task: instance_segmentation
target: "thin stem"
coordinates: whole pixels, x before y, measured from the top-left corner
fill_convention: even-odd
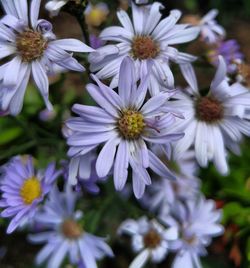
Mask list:
[[[81,28],[85,42],[88,46],[90,43],[88,31],[88,28],[86,24],[85,19],[84,12],[88,2],[87,0],[83,1],[80,1],[79,3],[72,1],[68,2],[68,4],[62,9],[66,12],[70,14],[76,18]]]
[[[81,14],[83,15],[77,17],[77,20],[81,28],[85,42],[88,46],[90,45],[90,41],[89,37],[88,28],[86,24],[84,14]]]

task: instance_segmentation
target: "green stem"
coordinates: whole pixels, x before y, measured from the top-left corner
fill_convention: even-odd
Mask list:
[[[12,157],[13,155],[17,155],[26,153],[27,150],[31,148],[36,146],[37,143],[34,140],[19,146],[15,146],[11,148],[6,152],[5,153],[1,153],[0,160],[2,160]]]

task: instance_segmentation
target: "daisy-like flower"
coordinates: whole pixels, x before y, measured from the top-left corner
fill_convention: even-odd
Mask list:
[[[199,24],[201,32],[201,36],[204,41],[208,43],[215,43],[222,40],[225,36],[225,31],[223,27],[219,25],[215,19],[215,18],[218,14],[218,10],[214,9],[210,11],[199,21]]]
[[[227,69],[224,59],[220,56],[217,72],[214,79],[211,84],[208,94],[204,96],[200,94],[195,76],[190,74],[190,89],[175,96],[177,100],[169,103],[169,106],[182,112],[185,118],[183,121],[179,121],[173,129],[178,130],[184,130],[185,134],[184,138],[176,142],[174,149],[175,158],[177,158],[194,144],[196,158],[201,167],[206,167],[211,159],[220,173],[224,174],[228,174],[228,166],[226,158],[227,152],[226,147],[236,153],[238,152],[238,143],[241,141],[243,134],[250,136],[250,122],[244,119],[246,111],[250,106],[250,92],[237,91],[237,88],[233,87],[228,84],[226,75]]]
[[[178,200],[184,201],[189,199],[196,198],[197,194],[199,191],[200,182],[196,176],[198,164],[195,160],[195,155],[194,151],[190,150],[183,153],[179,159],[174,159],[173,151],[172,146],[168,145],[157,145],[152,149],[156,154],[175,176],[177,180],[171,181],[164,177],[159,178],[155,178],[154,182],[147,190],[145,194],[142,199],[142,203],[151,210],[156,211],[162,211],[163,207],[165,208],[168,203],[170,206]]]
[[[221,55],[225,59],[227,66],[228,73],[235,73],[237,70],[237,63],[242,61],[244,59],[244,55],[240,52],[240,47],[237,41],[232,39],[233,40],[230,40],[219,42],[213,48],[209,49],[209,50],[207,54],[208,61],[215,66],[217,66],[219,62],[218,61],[218,57]]]
[[[48,262],[47,267],[52,268],[56,268],[60,267],[64,259],[68,256],[71,264],[75,265],[81,263],[83,264],[84,268],[90,268],[97,267],[96,260],[100,260],[105,256],[113,257],[113,253],[110,247],[106,244],[105,239],[98,237],[86,232],[80,222],[82,215],[81,211],[75,211],[75,207],[77,199],[77,193],[75,193],[67,186],[65,192],[61,193],[54,187],[49,196],[48,200],[43,207],[43,211],[36,213],[35,220],[41,227],[46,228],[46,232],[43,232],[29,235],[29,240],[34,244],[47,243],[38,254],[36,260],[37,265],[40,265],[47,260]]]
[[[170,45],[175,45],[188,42],[196,38],[199,32],[199,28],[185,24],[175,25],[181,16],[181,12],[177,10],[173,10],[168,17],[162,20],[160,10],[163,7],[158,1],[151,5],[145,6],[137,6],[132,3],[132,22],[126,12],[122,10],[118,11],[117,15],[122,27],[118,26],[109,27],[101,31],[100,38],[111,43],[100,48],[90,54],[89,59],[92,72],[97,72],[96,74],[99,79],[103,79],[112,78],[111,85],[112,88],[118,87],[119,73],[121,63],[126,56],[130,56],[134,61],[136,68],[136,74],[138,78],[142,78],[145,74],[149,74],[150,78],[150,85],[151,95],[154,95],[164,87],[174,88],[174,77],[169,66],[170,61],[176,62],[181,65],[185,66],[184,72],[188,69],[192,68],[190,62],[194,61],[196,58],[188,54],[182,53]],[[148,62],[153,62],[152,66],[148,69]]]
[[[33,220],[34,215],[39,205],[44,199],[47,193],[50,192],[54,182],[61,173],[61,171],[55,170],[55,164],[53,163],[49,164],[45,171],[38,170],[37,173],[34,169],[33,161],[31,155],[26,158],[18,157],[13,158],[8,164],[4,165],[1,171],[3,174],[1,180],[1,185],[0,189],[2,194],[2,198],[0,202],[0,207],[4,209],[1,213],[1,217],[8,218],[12,218],[12,219],[7,229],[7,233],[12,233],[17,227],[22,226],[31,220]]]
[[[0,60],[12,55],[11,59],[0,67],[0,84],[1,88],[0,97],[0,110],[8,110],[13,115],[18,114],[22,108],[25,91],[31,74],[43,98],[48,109],[51,110],[52,106],[49,101],[48,94],[49,84],[47,75],[53,71],[54,66],[60,66],[67,70],[72,70],[81,72],[85,70],[84,67],[77,62],[68,51],[83,52],[90,52],[95,51],[77,39],[65,39],[57,40],[52,31],[52,27],[51,23],[38,17],[40,6],[40,0],[32,0],[30,6],[30,13],[28,16],[28,5],[27,0],[22,1],[6,0],[1,1],[6,14],[0,21]]]
[[[92,151],[85,155],[74,157],[76,158],[71,159],[70,164],[66,163],[63,163],[64,169],[64,176],[65,180],[73,181],[77,183],[76,188],[76,190],[82,190],[92,194],[98,194],[100,191],[100,189],[96,183],[105,181],[108,177],[100,178],[96,173],[96,169],[95,167],[97,156],[96,152]]]
[[[89,26],[98,27],[105,21],[109,13],[109,9],[107,4],[102,2],[101,2],[96,5],[93,5],[89,3],[84,12],[85,16],[86,22]]]
[[[132,179],[135,196],[139,198],[143,195],[146,185],[151,184],[151,180],[147,170],[149,167],[158,174],[173,178],[173,176],[168,169],[151,150],[148,149],[146,142],[157,144],[164,144],[167,142],[180,139],[183,135],[182,133],[172,133],[170,127],[173,123],[175,118],[171,113],[163,111],[167,101],[173,93],[160,93],[150,99],[144,104],[145,97],[147,90],[147,79],[143,80],[137,90],[133,61],[128,57],[124,59],[121,68],[121,75],[119,81],[118,94],[113,90],[103,84],[94,76],[91,77],[97,82],[98,86],[91,84],[87,85],[87,90],[92,97],[101,108],[75,104],[72,109],[79,117],[69,119],[66,123],[67,127],[73,131],[68,138],[67,143],[71,147],[68,153],[69,156],[74,158],[80,155],[84,155],[95,148],[99,145],[105,143],[97,158],[96,165],[97,175],[102,178],[108,175],[114,163],[114,182],[116,190],[122,190],[127,180],[129,164],[132,169]],[[74,180],[70,183],[77,183]]]
[[[129,268],[140,268],[144,266],[146,262],[150,260],[151,262],[155,263],[159,263],[163,261],[166,257],[168,253],[169,249],[171,249],[171,243],[178,239],[178,231],[177,227],[165,228],[159,223],[155,220],[149,221],[146,217],[142,217],[136,221],[131,219],[127,220],[120,225],[118,232],[118,234],[126,234],[132,237],[132,247],[135,253],[139,253],[138,255],[130,265]]]
[[[177,253],[171,268],[202,268],[199,257],[207,254],[206,248],[211,242],[211,238],[221,235],[224,231],[224,229],[220,222],[222,214],[220,210],[216,210],[215,202],[212,200],[205,200],[205,198],[201,196],[198,200],[188,200],[186,204],[176,203],[173,205],[171,214],[160,215],[162,222],[169,226],[178,228],[179,232],[179,239],[173,242],[172,247]]]

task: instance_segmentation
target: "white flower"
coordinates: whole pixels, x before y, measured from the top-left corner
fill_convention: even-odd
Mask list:
[[[0,68],[0,110],[8,112],[13,115],[19,114],[23,106],[23,100],[30,77],[32,76],[36,85],[42,96],[48,110],[52,110],[52,105],[49,100],[49,86],[48,75],[55,72],[55,67],[59,66],[66,70],[70,70],[82,72],[86,69],[73,57],[73,52],[92,52],[94,50],[80,41],[75,39],[62,39],[56,40],[52,24],[46,20],[38,18],[41,0],[24,1],[4,0],[0,0],[6,14],[0,20],[0,59],[6,61]]]
[[[82,217],[82,211],[75,211],[75,205],[77,198],[77,193],[73,192],[67,184],[66,191],[61,193],[55,188],[50,192],[49,199],[45,204],[42,211],[35,214],[35,219],[39,226],[47,231],[29,235],[29,240],[35,244],[47,243],[46,244],[37,255],[36,260],[37,265],[40,265],[47,260],[48,262],[47,267],[52,268],[57,268],[62,267],[62,262],[67,256],[70,264],[75,265],[82,264],[84,268],[90,268],[97,267],[96,261],[101,259],[105,256],[113,257],[113,253],[110,247],[106,244],[105,239],[98,237],[86,232],[79,221]]]
[[[186,132],[184,138],[176,142],[174,149],[174,153],[176,158],[180,157],[187,149],[194,145],[196,158],[201,167],[206,167],[211,159],[220,173],[224,174],[228,174],[228,166],[226,158],[226,147],[235,153],[239,153],[239,149],[238,145],[244,135],[250,136],[250,122],[245,120],[246,110],[250,108],[250,92],[243,92],[237,89],[237,85],[229,86],[226,75],[227,69],[224,59],[220,56],[219,59],[219,65],[214,80],[212,81],[209,93],[205,96],[200,95],[197,84],[196,78],[194,74],[189,75],[190,88],[185,91],[175,96],[177,100],[169,103],[169,106],[173,107],[183,113],[185,120],[179,120],[173,129]]]
[[[129,268],[138,268],[142,267],[150,259],[154,263],[158,263],[164,260],[168,252],[168,249],[171,248],[170,243],[178,238],[178,233],[176,227],[166,229],[160,224],[155,220],[150,221],[145,217],[143,217],[138,220],[129,219],[123,222],[120,227],[118,231],[119,234],[126,234],[132,237],[132,246],[134,251],[139,253],[139,254],[130,265]]]
[[[177,254],[173,263],[172,268],[202,268],[199,257],[206,255],[206,248],[211,242],[211,238],[223,234],[224,230],[223,226],[219,224],[222,215],[220,210],[216,210],[214,200],[207,200],[202,196],[197,200],[189,200],[185,205],[182,203],[175,203],[172,208],[171,214],[170,215],[167,209],[167,214],[162,214],[160,217],[163,222],[168,226],[172,226],[178,228],[180,235],[179,239],[174,241],[172,247],[177,253]]]
[[[218,10],[214,9],[210,11],[201,19],[199,24],[201,29],[201,35],[204,41],[210,43],[215,43],[221,40],[225,37],[225,32],[224,28],[217,23],[215,19],[215,18],[218,14]]]
[[[175,176],[176,180],[172,181],[168,180],[167,176],[158,178],[154,178],[154,183],[148,187],[148,189],[142,199],[143,205],[153,211],[162,211],[163,207],[166,207],[167,204],[172,205],[178,200],[184,201],[189,199],[196,198],[198,192],[200,187],[200,182],[196,175],[198,166],[195,160],[195,154],[193,150],[185,151],[179,159],[174,159],[172,146],[168,145],[163,146],[157,145],[153,147],[154,154],[155,153]]]
[[[189,71],[192,67],[190,63],[196,59],[196,58],[188,54],[182,53],[172,46],[188,42],[196,38],[199,32],[199,27],[192,27],[186,24],[175,25],[181,16],[181,12],[177,10],[172,10],[169,16],[162,20],[160,10],[164,7],[158,2],[148,6],[137,6],[132,3],[132,22],[126,12],[122,10],[118,11],[117,15],[122,27],[114,26],[104,29],[100,35],[100,39],[113,43],[100,48],[95,52],[90,54],[89,58],[92,72],[97,72],[96,74],[99,79],[103,79],[112,78],[111,87],[117,87],[118,83],[119,71],[122,60],[127,56],[131,56],[134,62],[136,69],[136,75],[139,79],[150,73],[150,85],[151,95],[155,95],[160,91],[162,87],[174,88],[174,77],[169,66],[170,60],[186,67],[184,71]]]

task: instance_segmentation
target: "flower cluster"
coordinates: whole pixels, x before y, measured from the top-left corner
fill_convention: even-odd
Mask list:
[[[36,257],[36,265],[46,263],[48,268],[60,268],[65,261],[77,267],[96,268],[97,262],[105,256],[114,257],[114,253],[104,238],[94,235],[108,207],[124,197],[124,190],[131,190],[144,212],[132,214],[136,219],[129,219],[117,224],[117,240],[126,235],[131,237],[133,251],[138,254],[129,267],[141,268],[148,262],[158,264],[164,261],[172,254],[171,268],[201,268],[200,256],[207,255],[206,247],[210,245],[213,237],[223,234],[225,228],[221,225],[222,211],[216,208],[215,201],[206,199],[201,190],[201,181],[198,177],[199,167],[207,168],[211,161],[221,175],[229,174],[228,160],[230,153],[240,154],[240,145],[244,136],[250,136],[250,70],[236,41],[225,39],[225,29],[216,22],[217,10],[212,10],[202,18],[198,16],[189,16],[178,22],[182,15],[180,10],[172,10],[164,17],[162,11],[164,6],[156,1],[150,5],[147,0],[128,1],[132,14],[121,9],[116,13],[121,26],[109,26],[98,33],[98,27],[104,23],[110,11],[104,2],[95,5],[79,0],[51,0],[46,2],[45,9],[54,17],[64,10],[74,16],[80,24],[86,43],[76,39],[56,39],[52,25],[48,20],[38,18],[41,0],[1,0],[5,14],[0,20],[0,120],[20,114],[23,106],[26,91],[31,76],[47,107],[38,116],[42,122],[34,125],[34,131],[47,137],[35,138],[31,146],[39,145],[39,151],[53,134],[40,127],[40,123],[50,128],[60,115],[63,137],[63,146],[59,147],[59,135],[47,146],[62,148],[65,154],[58,153],[60,166],[57,170],[55,162],[50,162],[45,169],[36,168],[38,162],[30,155],[13,157],[0,168],[1,218],[10,218],[7,234],[26,228],[31,232],[28,236],[30,243],[45,244]],[[73,115],[69,114],[60,95],[58,106],[64,107],[60,114],[54,111],[49,99],[49,76],[68,71],[84,72],[83,61],[88,68],[86,86],[86,92],[91,98],[90,102],[71,101]],[[196,59],[213,69],[214,76],[208,88],[205,82],[198,85],[195,66]],[[204,58],[189,54],[182,45],[198,39],[207,49]],[[88,202],[88,194],[94,194],[99,199],[97,213],[92,211]],[[179,86],[178,71],[182,74],[187,87]],[[22,119],[16,118],[16,122],[23,127]],[[112,192],[113,183],[116,191],[121,193],[116,194]],[[85,202],[78,202],[83,195]],[[109,187],[110,176],[114,180]],[[69,147],[66,155],[65,144]],[[16,152],[23,151],[21,146]]]

